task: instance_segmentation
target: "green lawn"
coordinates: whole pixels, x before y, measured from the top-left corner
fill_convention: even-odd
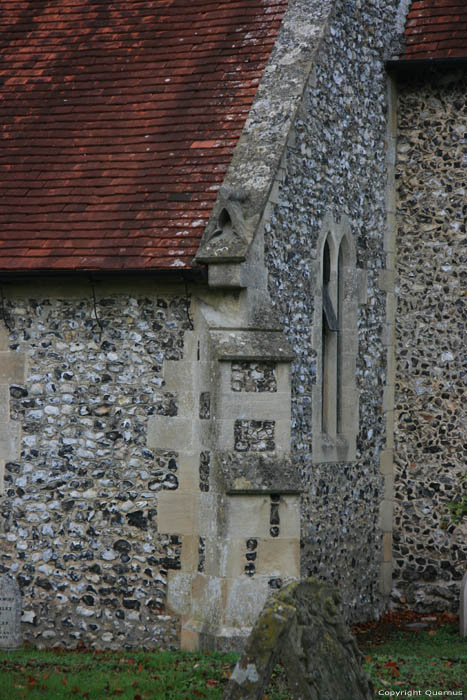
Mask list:
[[[52,650],[43,651],[27,648],[16,652],[0,652],[0,700],[106,700],[110,698],[125,700],[175,700],[203,698],[220,699],[236,658],[233,654],[168,652],[101,652]],[[366,658],[365,667],[372,677],[377,691],[397,691],[422,690],[421,697],[426,697],[424,690],[460,692],[467,677],[467,642],[459,637],[454,625],[446,625],[435,630],[419,632],[396,630],[382,643],[372,644],[371,633],[359,636],[359,643]],[[277,667],[266,695],[268,700],[286,700],[291,699],[281,667]],[[392,697],[387,693],[379,693],[376,697]],[[437,695],[438,700],[444,697]]]
[[[382,691],[400,691],[421,690],[419,697],[429,697],[424,691],[450,691],[450,694],[445,696],[447,700],[454,697],[462,697],[462,691],[467,692],[467,638],[459,637],[457,625],[445,625],[435,629],[417,632],[402,629],[394,631],[388,640],[376,646],[372,645],[371,638],[365,644],[359,638],[359,643],[365,656],[364,668],[372,678],[378,697],[399,697],[397,696],[383,695]],[[443,695],[436,695],[431,696],[442,700]]]

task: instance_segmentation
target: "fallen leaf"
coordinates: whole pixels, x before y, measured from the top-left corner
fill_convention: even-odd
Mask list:
[[[141,663],[140,662],[137,668],[137,671],[140,672],[143,670],[143,664]]]
[[[452,661],[446,661],[445,663],[445,667],[450,668],[448,667],[452,666]]]
[[[365,660],[368,662],[370,662],[372,660],[370,656],[365,656]]]
[[[393,676],[397,677],[400,675],[399,672],[398,668],[397,663],[392,661],[389,661],[384,664],[384,667],[390,669]]]
[[[213,679],[208,679],[206,682],[206,686],[209,687],[216,687],[220,684],[219,683],[217,680]]]

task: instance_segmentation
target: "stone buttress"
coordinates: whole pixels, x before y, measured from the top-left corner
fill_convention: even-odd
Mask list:
[[[299,577],[299,536],[300,530],[299,479],[290,462],[290,362],[293,356],[260,286],[265,279],[262,267],[256,267],[256,278],[249,277],[251,288],[227,286],[211,281],[211,289],[196,295],[192,304],[195,332],[187,334],[184,360],[166,364],[165,387],[181,396],[177,418],[153,417],[148,441],[167,450],[179,449],[179,490],[161,494],[158,506],[158,525],[163,532],[178,532],[182,538],[181,570],[169,573],[168,603],[173,612],[182,616],[181,646],[186,649],[207,648],[236,648],[248,633],[269,592],[285,582]],[[260,296],[263,300],[262,323],[257,311]],[[248,255],[253,258],[258,254],[255,244]],[[224,285],[230,284],[226,273]]]

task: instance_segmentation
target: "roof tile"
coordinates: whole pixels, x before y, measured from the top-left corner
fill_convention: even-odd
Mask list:
[[[0,132],[3,143],[0,152],[0,269],[21,270],[48,269],[132,269],[189,268],[254,97],[287,5],[287,0],[165,0],[106,0],[28,0],[2,0],[0,64],[3,98],[0,108]]]
[[[435,59],[467,57],[467,0],[415,0],[411,5],[407,18],[405,32],[407,44],[402,58],[409,59]]]

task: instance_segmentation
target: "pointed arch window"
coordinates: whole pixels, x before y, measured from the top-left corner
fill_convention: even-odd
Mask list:
[[[357,338],[356,318],[357,306],[354,281],[355,257],[350,232],[342,231],[343,225],[326,230],[322,238],[319,274],[319,285],[316,291],[316,301],[313,339],[315,346],[320,348],[318,355],[318,379],[313,400],[313,461],[346,461],[354,458],[358,418],[358,400],[355,383],[355,373]]]

